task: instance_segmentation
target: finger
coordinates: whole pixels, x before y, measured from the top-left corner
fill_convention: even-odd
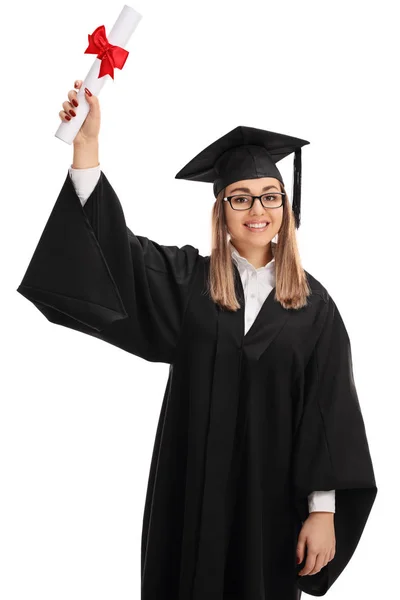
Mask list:
[[[309,574],[309,575],[313,575],[319,572],[325,565],[326,554],[324,553],[318,553],[315,565],[313,569]]]
[[[76,80],[74,84],[74,87],[78,89],[78,91],[81,87],[83,82],[82,80]]]
[[[306,561],[305,565],[301,571],[300,570],[299,575],[308,575],[315,566],[316,559],[318,554],[311,552],[308,548],[308,552]]]
[[[77,92],[74,90],[70,90],[68,93],[68,98],[72,106],[77,107],[79,104],[79,102],[77,98]]]
[[[89,105],[90,107],[90,112],[94,120],[95,119],[99,119],[100,117],[100,110],[99,101],[97,96],[93,94],[89,94],[85,92],[85,99]]]
[[[62,121],[66,121],[66,122],[71,120],[72,118],[72,116],[68,115],[65,111],[61,111],[60,110],[59,115]]]
[[[65,101],[62,106],[66,114],[70,115],[71,117],[75,117],[76,115],[76,113],[74,109],[75,108],[70,102],[66,101]]]
[[[305,539],[299,539],[298,542],[296,552],[296,554],[299,560],[298,559],[298,564],[302,562],[303,562],[304,558],[305,548]]]

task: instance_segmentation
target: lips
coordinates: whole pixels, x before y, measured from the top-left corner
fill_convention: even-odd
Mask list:
[[[260,227],[256,227],[248,225],[246,223],[242,224],[250,231],[254,233],[257,232],[264,232],[268,227],[270,223],[268,222],[264,222],[266,223],[264,226]],[[263,223],[261,222],[256,222],[259,223]]]
[[[247,225],[250,224],[254,224],[258,225],[256,224],[264,223],[268,224],[271,222],[263,221],[248,221],[243,224]]]

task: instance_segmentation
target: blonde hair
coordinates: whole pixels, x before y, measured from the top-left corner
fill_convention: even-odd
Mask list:
[[[281,303],[283,308],[299,309],[307,305],[307,298],[311,293],[305,272],[302,266],[298,249],[294,216],[284,186],[280,183],[281,191],[285,193],[283,207],[283,217],[278,236],[278,241],[274,247],[275,269],[276,281],[275,300]],[[213,207],[211,218],[212,227],[210,265],[208,283],[208,291],[213,301],[222,308],[231,311],[239,310],[240,305],[235,293],[234,267],[229,244],[229,236],[222,199],[225,195],[225,188],[219,192]]]

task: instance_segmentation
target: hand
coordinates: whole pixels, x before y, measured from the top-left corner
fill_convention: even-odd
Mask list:
[[[327,563],[333,559],[336,549],[336,542],[334,526],[334,513],[330,512],[315,511],[310,513],[308,517],[304,522],[298,537],[297,550],[298,563],[303,562],[305,554],[305,548],[307,544],[307,556],[306,563],[298,575],[313,575],[319,572]]]
[[[101,117],[100,112],[100,107],[98,97],[94,95],[91,96],[85,92],[85,99],[89,105],[89,111],[83,123],[74,140],[74,146],[76,146],[93,142],[97,143],[99,134]],[[79,103],[77,96],[77,92],[71,89],[68,93],[68,101],[65,101],[62,105],[64,109],[58,113],[62,121],[68,122],[69,120],[74,118],[73,112],[75,112],[76,104],[74,103]],[[82,80],[76,80],[74,86],[78,91],[82,85]]]

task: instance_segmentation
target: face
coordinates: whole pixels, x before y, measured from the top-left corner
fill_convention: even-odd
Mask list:
[[[248,245],[255,247],[265,247],[275,236],[278,233],[282,223],[283,213],[283,206],[276,208],[266,208],[261,204],[260,200],[255,200],[251,209],[247,210],[233,210],[228,201],[223,203],[228,230],[233,244],[238,248],[242,248]],[[248,194],[259,196],[271,192],[281,192],[280,184],[277,178],[267,177],[253,179],[241,180],[233,183],[226,187],[225,193],[225,197],[233,195]],[[262,228],[250,228],[245,224],[250,222],[261,223],[269,223]]]

